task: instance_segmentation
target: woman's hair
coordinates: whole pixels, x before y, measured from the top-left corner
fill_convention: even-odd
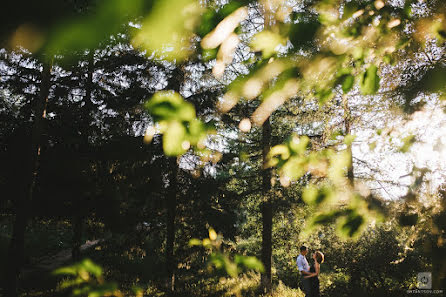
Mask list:
[[[324,262],[324,256],[322,252],[318,251],[315,252],[316,261],[320,264]]]

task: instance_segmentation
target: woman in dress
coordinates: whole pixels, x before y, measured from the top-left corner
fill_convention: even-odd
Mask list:
[[[306,278],[310,278],[311,282],[311,297],[319,297],[320,295],[319,281],[318,276],[320,272],[320,264],[324,262],[324,256],[321,251],[317,251],[311,255],[314,261],[313,263],[310,267],[310,274],[304,277]]]

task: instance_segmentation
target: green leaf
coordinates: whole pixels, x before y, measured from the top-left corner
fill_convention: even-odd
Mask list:
[[[118,287],[116,283],[106,283],[93,287],[88,293],[88,297],[101,297],[109,294],[115,292],[118,288]]]
[[[234,262],[239,265],[247,269],[252,269],[257,271],[262,272],[264,271],[264,267],[261,261],[256,258],[257,257],[251,256],[236,255],[234,258]]]
[[[88,272],[92,274],[96,277],[100,277],[102,274],[102,268],[98,265],[94,263],[89,259],[84,259],[80,264],[80,266],[86,270]]]
[[[335,140],[339,137],[337,136],[341,136],[343,135],[343,131],[341,130],[335,130],[330,136],[330,140]]]
[[[227,274],[232,277],[237,277],[238,273],[238,268],[236,264],[232,262],[228,259],[226,257],[225,262],[225,269]]]
[[[177,156],[185,153],[187,149],[184,148],[183,143],[185,140],[186,133],[186,129],[183,124],[177,121],[171,121],[168,126],[163,136],[163,148],[166,155],[171,156]]]
[[[343,14],[342,19],[345,20],[351,17],[359,8],[359,6],[357,2],[355,1],[349,1],[351,2],[346,2],[344,6]]]
[[[197,1],[193,0],[176,0],[174,1],[156,0],[148,16],[143,20],[141,29],[137,30],[132,40],[132,44],[137,48],[141,48],[145,50],[150,54],[155,54],[157,57],[172,61],[180,61],[186,59],[190,53],[190,41],[193,36],[193,31],[199,22],[202,9]]]
[[[309,145],[310,140],[307,136],[303,136],[299,137],[298,135],[293,135],[295,136],[292,136],[288,144],[289,147],[293,153],[303,155],[306,151]]]
[[[316,202],[316,198],[318,194],[318,190],[315,186],[311,185],[308,185],[304,190],[302,194],[302,198],[304,202],[311,205],[312,203],[313,205],[315,200]]]
[[[66,289],[72,287],[78,286],[86,281],[81,278],[76,278],[74,279],[64,279],[60,284],[60,288],[62,289]]]
[[[252,50],[257,51],[261,51],[264,59],[271,57],[276,51],[279,45],[286,43],[286,39],[279,34],[268,30],[264,30],[256,34],[253,38],[250,44]]]
[[[331,88],[327,89],[321,89],[316,92],[316,97],[318,98],[319,104],[323,105],[324,104],[331,100],[334,96],[334,94]]]
[[[286,145],[282,144],[281,145],[277,145],[271,148],[268,154],[268,160],[269,158],[268,165],[270,167],[278,165],[280,161],[288,160],[290,156],[290,152],[289,148]]]
[[[218,23],[219,21],[217,18],[217,12],[213,9],[209,9],[202,15],[200,25],[196,28],[196,33],[202,38],[207,34],[213,30]]]
[[[230,1],[228,4],[224,5],[221,9],[217,11],[213,8],[210,8],[203,13],[201,19],[200,25],[196,28],[196,33],[202,38],[209,33],[226,17],[236,10],[245,4],[240,1]]]
[[[222,254],[218,253],[212,253],[209,258],[209,260],[210,264],[214,265],[216,269],[220,269],[224,268],[225,264],[225,260]]]
[[[182,154],[188,150],[190,146],[196,145],[205,138],[208,133],[212,133],[212,124],[205,124],[196,118],[195,107],[190,103],[185,101],[178,93],[170,91],[157,92],[145,105],[145,106],[154,119],[159,125],[160,132],[164,134],[163,141],[163,148],[166,155],[175,156]]]
[[[408,18],[411,18],[413,14],[412,9],[411,3],[408,1],[407,0],[404,6],[404,12]]]
[[[330,212],[319,214],[312,218],[310,226],[313,227],[317,225],[320,225],[332,223],[337,219],[338,219],[341,214],[341,212],[339,211],[332,211]]]
[[[393,59],[392,55],[388,54],[386,55],[384,55],[383,60],[383,62],[387,64],[394,65],[395,61],[395,59]]]
[[[357,60],[361,60],[364,59],[365,55],[365,49],[362,49],[364,48],[358,46],[354,48],[352,53],[353,59]]]
[[[421,88],[429,92],[435,92],[446,91],[446,67],[445,67],[438,66],[434,68],[429,70],[423,77],[418,84],[422,87]]]
[[[378,75],[378,69],[376,65],[372,65],[361,75],[360,84],[360,89],[362,94],[365,95],[370,95],[374,94],[378,91],[379,87],[380,79]]]
[[[356,135],[353,135],[349,134],[345,136],[344,139],[344,143],[347,145],[351,145],[355,139],[356,137]]]
[[[354,84],[354,76],[352,75],[346,75],[342,83],[342,89],[344,94],[349,92],[352,88]]]
[[[58,275],[77,275],[77,273],[78,269],[76,267],[72,266],[67,266],[69,267],[62,267],[53,271],[53,274]]]
[[[305,167],[306,158],[299,156],[293,156],[286,162],[284,164],[281,168],[280,173],[281,176],[286,178],[290,180],[296,180],[303,176],[306,172]]]
[[[403,145],[399,148],[400,152],[405,153],[407,153],[411,147],[416,141],[415,135],[409,135],[403,139]]]
[[[206,248],[212,248],[212,241],[208,238],[204,238],[202,241],[202,246]]]
[[[198,239],[194,238],[192,239],[190,239],[189,242],[189,246],[200,246],[202,245],[202,241]]]
[[[93,287],[89,285],[86,285],[80,288],[74,288],[72,294],[74,296],[83,296],[87,295],[88,297],[88,293],[92,290],[93,290]]]
[[[158,92],[144,105],[152,116],[153,116],[155,121],[168,121],[172,120],[185,121],[190,121],[194,119],[196,115],[194,107],[191,103],[184,101],[182,97],[178,93],[170,91],[161,91],[163,92]]]
[[[192,144],[194,145],[198,143],[206,132],[207,131],[207,127],[201,121],[197,119],[193,119],[186,125],[188,136],[188,141]]]
[[[71,51],[84,50],[87,48],[96,48],[102,42],[108,39],[111,35],[115,34],[121,30],[121,26],[127,22],[133,17],[137,16],[142,12],[144,1],[140,0],[129,1],[125,0],[109,0],[105,1],[99,1],[94,14],[84,14],[84,16],[67,20],[57,25],[50,35],[46,49],[49,55],[54,55],[63,51]]]
[[[311,20],[309,21],[299,20],[299,22],[295,24],[292,24],[290,29],[289,36],[290,41],[295,49],[299,49],[307,47],[312,45],[315,36],[321,24],[318,20]]]
[[[218,51],[219,47],[211,49],[202,49],[202,56],[203,60],[207,62],[208,61],[215,59],[217,56]]]
[[[225,255],[221,253],[212,253],[209,258],[209,263],[214,266],[218,270],[224,270],[228,275],[232,277],[236,277],[238,274],[238,268],[236,263],[230,261],[230,259]]]
[[[336,184],[342,183],[343,180],[345,176],[346,170],[350,164],[350,153],[346,150],[343,151],[338,153],[331,156],[330,161],[331,166],[330,167],[328,171],[328,176],[333,183]]]
[[[319,189],[312,185],[309,185],[304,191],[302,195],[302,200],[303,198],[304,202],[310,205],[319,205],[322,203],[332,200],[333,194],[333,190],[329,187],[323,187]]]
[[[360,233],[361,228],[365,225],[365,220],[363,216],[359,214],[354,211],[351,212],[351,213],[342,219],[341,220],[338,226],[338,230],[341,235],[342,236],[346,237],[351,238],[358,236]]]
[[[242,3],[247,1],[230,1],[230,2],[222,7],[218,12],[218,14],[220,18],[220,20],[224,19],[225,17],[229,15],[233,12],[239,8],[243,6],[248,3]]]

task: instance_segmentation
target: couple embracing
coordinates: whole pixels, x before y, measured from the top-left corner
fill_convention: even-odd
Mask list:
[[[300,249],[300,254],[297,258],[297,264],[298,268],[301,278],[301,285],[306,297],[320,297],[319,281],[318,277],[320,270],[320,265],[324,260],[324,255],[319,251],[313,252],[312,256],[314,263],[310,266],[306,258],[307,249],[304,245]]]

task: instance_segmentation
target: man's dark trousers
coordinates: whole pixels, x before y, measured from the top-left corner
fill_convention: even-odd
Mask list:
[[[310,278],[304,278],[304,275],[301,275],[301,283],[302,289],[305,294],[306,297],[309,297],[311,292],[310,293],[311,287],[311,282]]]

